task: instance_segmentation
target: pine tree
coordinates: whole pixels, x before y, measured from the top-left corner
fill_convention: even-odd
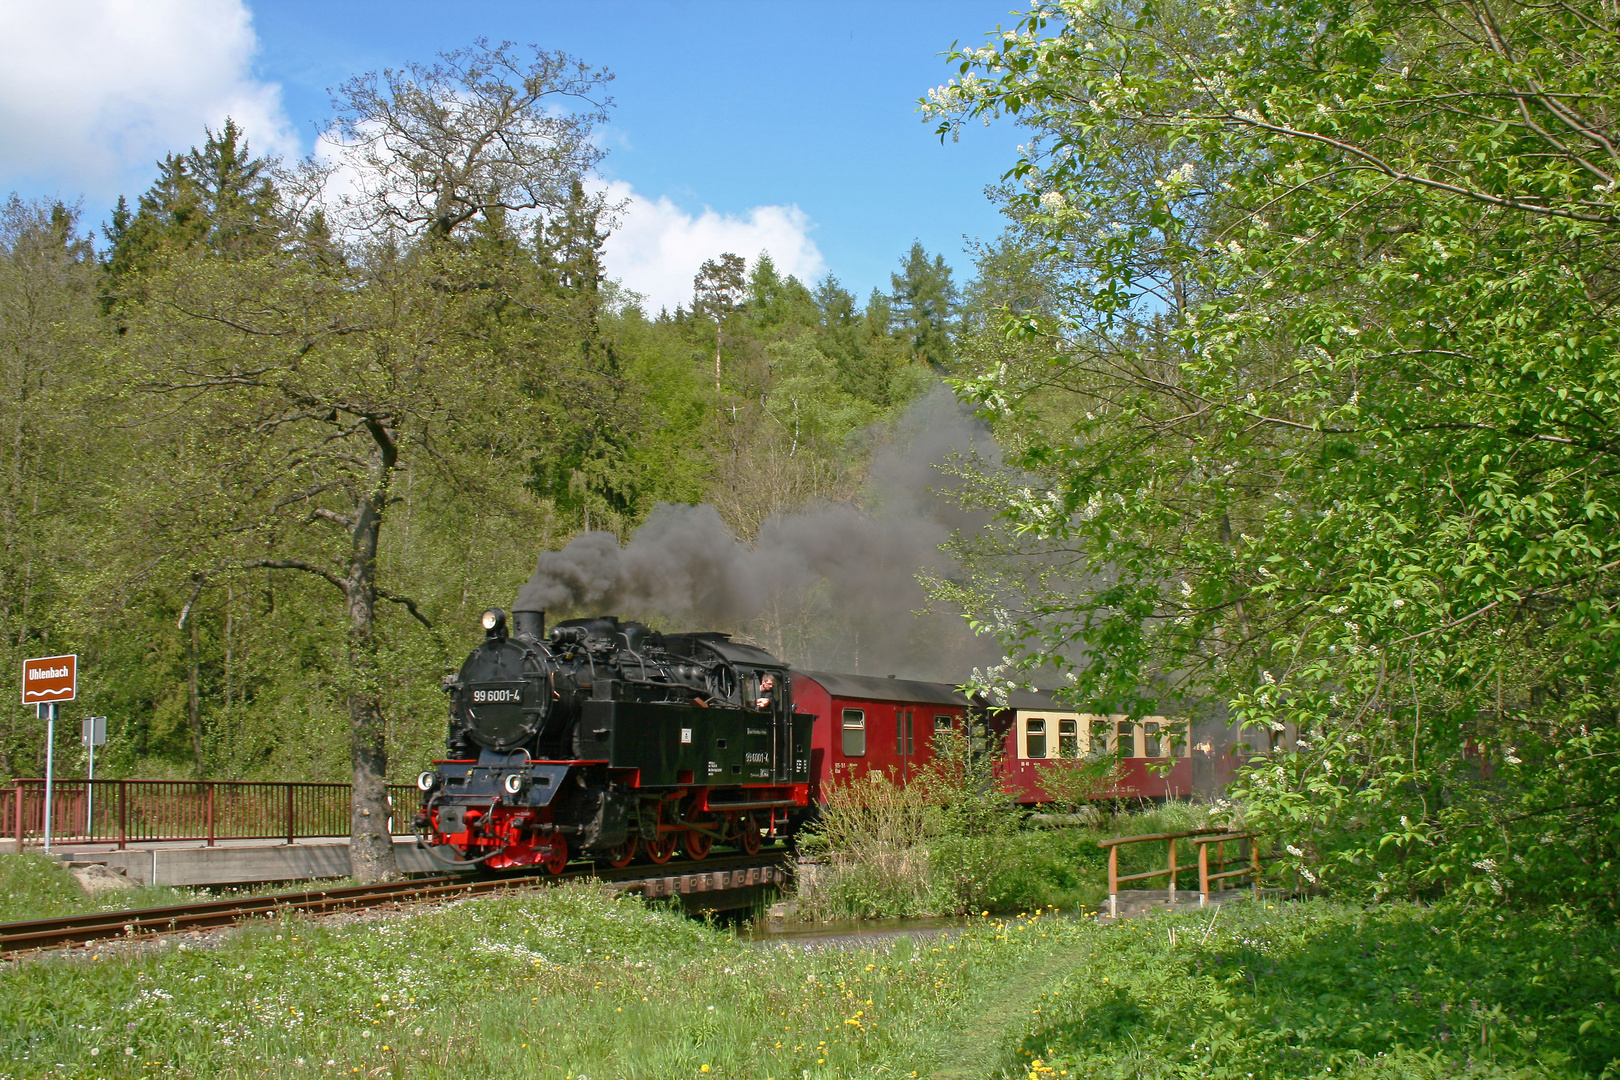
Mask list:
[[[744,275],[746,262],[742,256],[726,252],[717,260],[705,260],[694,279],[693,313],[714,319],[716,324],[715,367],[714,376],[716,393],[722,389],[722,362],[725,321],[741,304],[747,295],[747,286]]]
[[[943,370],[950,359],[959,301],[958,291],[951,279],[951,270],[939,254],[930,259],[920,242],[914,242],[903,262],[901,273],[891,275],[894,332],[903,339],[908,339],[913,356],[938,370]]]
[[[120,197],[106,232],[111,247],[105,264],[113,294],[126,291],[165,251],[185,250],[200,244],[220,253],[245,255],[275,241],[276,194],[269,175],[274,163],[268,158],[253,158],[243,131],[229,117],[218,133],[206,128],[204,145],[181,155],[170,154],[157,163],[159,174],[132,214],[125,199]]]

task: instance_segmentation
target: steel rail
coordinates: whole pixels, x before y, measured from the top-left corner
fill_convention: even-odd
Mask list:
[[[82,914],[58,918],[0,924],[0,959],[47,948],[79,945],[99,941],[224,927],[250,918],[366,909],[400,903],[451,899],[589,878],[615,883],[701,872],[705,873],[779,865],[787,859],[785,851],[757,855],[686,861],[619,868],[587,867],[557,875],[481,878],[442,875],[392,883],[265,895],[153,908]]]

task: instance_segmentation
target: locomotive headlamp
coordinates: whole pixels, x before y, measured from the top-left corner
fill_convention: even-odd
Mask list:
[[[511,773],[505,777],[502,785],[505,791],[510,795],[517,795],[523,786],[524,778],[520,773]]]
[[[418,777],[416,782],[419,789],[425,792],[430,790],[434,785],[435,777],[433,771],[424,771]]]
[[[486,636],[501,638],[506,636],[506,614],[502,609],[492,608],[485,611],[481,618],[481,623],[486,632]]]

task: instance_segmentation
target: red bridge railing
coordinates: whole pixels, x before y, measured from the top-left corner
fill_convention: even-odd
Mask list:
[[[115,844],[121,849],[133,842],[234,840],[239,839],[281,839],[290,844],[304,838],[345,837],[350,834],[350,784],[293,782],[72,779],[53,781],[51,801],[52,845]],[[0,830],[10,834],[20,852],[26,843],[44,839],[45,780],[30,778],[14,780],[9,788],[0,789]],[[388,785],[389,797],[394,813],[389,830],[398,833],[418,805],[420,794],[412,785]]]

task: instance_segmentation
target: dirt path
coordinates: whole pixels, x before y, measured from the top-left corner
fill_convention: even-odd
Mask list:
[[[1007,981],[986,990],[972,1006],[964,1025],[944,1039],[939,1047],[939,1063],[929,1075],[934,1080],[987,1080],[993,1069],[1006,1064],[1007,1034],[1021,1028],[1023,1018],[1029,1016],[1037,998],[1088,958],[1090,952],[1078,947],[1049,953],[1019,968]]]

